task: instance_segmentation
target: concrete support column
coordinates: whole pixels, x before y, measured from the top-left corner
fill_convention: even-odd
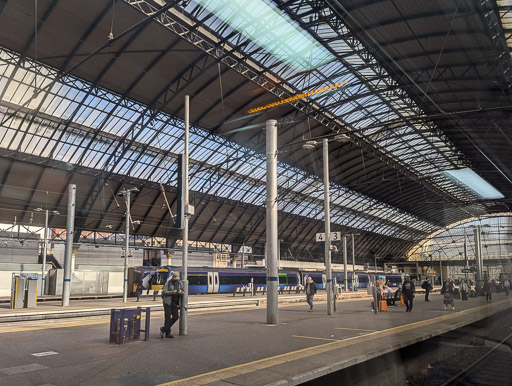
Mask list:
[[[185,165],[184,170],[184,202],[185,208],[184,215],[183,242],[182,265],[182,276],[181,280],[183,284],[183,292],[180,307],[179,332],[180,335],[188,335],[188,269],[188,247],[189,225],[189,209],[190,205],[189,200],[189,178],[188,174],[189,168],[189,96],[185,95],[185,138],[184,161]]]
[[[324,191],[325,233],[325,260],[326,274],[327,312],[328,316],[333,314],[332,289],[332,278],[331,255],[331,246],[330,223],[330,207],[329,180],[328,139],[324,138],[323,141],[323,175]]]
[[[266,187],[267,191],[266,200],[266,242],[267,274],[267,324],[278,324],[278,289],[279,283],[277,263],[278,255],[278,220],[277,197],[277,120],[268,120],[266,123],[266,158],[267,176]]]
[[[68,190],[68,204],[67,217],[66,234],[65,249],[64,272],[64,276],[62,296],[62,306],[65,307],[69,306],[71,279],[71,269],[73,244],[74,228],[75,211],[76,189],[76,184],[70,184]]]
[[[345,291],[348,292],[348,279],[347,260],[347,236],[344,235],[343,238],[343,244],[344,264],[344,281]]]

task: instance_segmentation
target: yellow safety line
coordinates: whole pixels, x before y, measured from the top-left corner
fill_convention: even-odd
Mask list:
[[[236,376],[245,374],[300,359],[341,348],[356,343],[363,343],[371,339],[375,339],[374,335],[378,335],[384,337],[392,334],[392,331],[399,329],[406,331],[411,329],[418,325],[426,325],[430,324],[434,321],[439,321],[453,318],[458,314],[455,312],[435,318],[403,325],[383,330],[379,330],[363,335],[335,341],[270,357],[217,370],[178,380],[158,385],[159,386],[167,386],[180,384],[195,385],[207,384]],[[489,304],[470,309],[473,311],[490,306]],[[508,301],[504,300],[495,304]],[[228,372],[229,376],[223,375]]]
[[[337,341],[340,339],[334,339],[315,337],[308,336],[304,336],[292,335],[292,337],[299,338],[311,339],[320,340],[333,341]]]
[[[363,329],[347,328],[334,328],[337,330],[346,330],[359,331],[363,331],[372,332],[379,331],[379,330]]]
[[[96,321],[94,322],[85,322],[77,323],[61,324],[41,326],[26,327],[22,328],[17,328],[2,330],[0,330],[0,334],[6,333],[19,332],[31,331],[49,329],[59,328],[74,327],[88,325],[92,325],[109,323],[111,321]]]

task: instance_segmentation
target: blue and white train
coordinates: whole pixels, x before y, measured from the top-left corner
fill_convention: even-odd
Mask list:
[[[190,267],[187,272],[190,294],[229,293],[236,292],[237,288],[246,287],[252,282],[255,288],[266,288],[266,270],[261,268],[244,269],[222,268],[198,268]],[[134,269],[139,272],[132,276],[134,280],[141,281],[143,290],[160,291],[165,283],[169,279],[172,272],[177,271],[182,275],[181,267],[163,266],[158,268],[142,267]],[[326,272],[318,271],[284,270],[279,270],[279,290],[287,286],[305,285],[306,279],[310,275],[318,289],[325,289],[326,279]],[[395,274],[377,273],[377,278],[392,287],[396,287],[404,282],[404,274]],[[369,273],[355,272],[355,288],[365,289],[370,281]],[[333,271],[333,277],[339,285],[344,285],[344,272]],[[352,289],[353,272],[348,272],[348,289]]]

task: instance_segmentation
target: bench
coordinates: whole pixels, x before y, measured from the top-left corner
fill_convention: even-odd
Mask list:
[[[386,300],[387,305],[392,305],[396,306],[396,302],[398,301],[399,303],[400,301],[401,294],[400,296],[397,296],[398,292],[396,290],[392,297],[385,298],[382,300]]]
[[[262,286],[258,286],[257,288],[256,286],[255,293],[261,292],[264,295],[266,291],[266,287]]]
[[[303,291],[303,286],[291,285],[289,286],[284,286],[281,290],[280,288],[279,293],[284,294],[285,291],[288,291],[288,294],[291,294],[292,291],[295,291],[295,293],[299,293],[302,289]]]
[[[249,292],[249,288],[244,286],[242,287],[237,287],[235,291],[233,291],[233,296],[234,298],[237,293],[242,293],[244,297],[245,295],[246,297],[246,293]]]

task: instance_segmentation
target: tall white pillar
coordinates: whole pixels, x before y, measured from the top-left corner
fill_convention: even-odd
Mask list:
[[[268,120],[266,123],[266,156],[267,178],[266,185],[267,192],[266,199],[266,238],[267,278],[267,324],[278,324],[278,289],[279,283],[277,263],[278,255],[278,219],[277,196],[277,120]]]
[[[71,279],[71,269],[73,244],[74,228],[75,211],[76,189],[76,184],[70,184],[68,191],[68,204],[67,217],[66,234],[65,249],[64,272],[64,276],[62,296],[62,306],[65,307],[69,306]]]

